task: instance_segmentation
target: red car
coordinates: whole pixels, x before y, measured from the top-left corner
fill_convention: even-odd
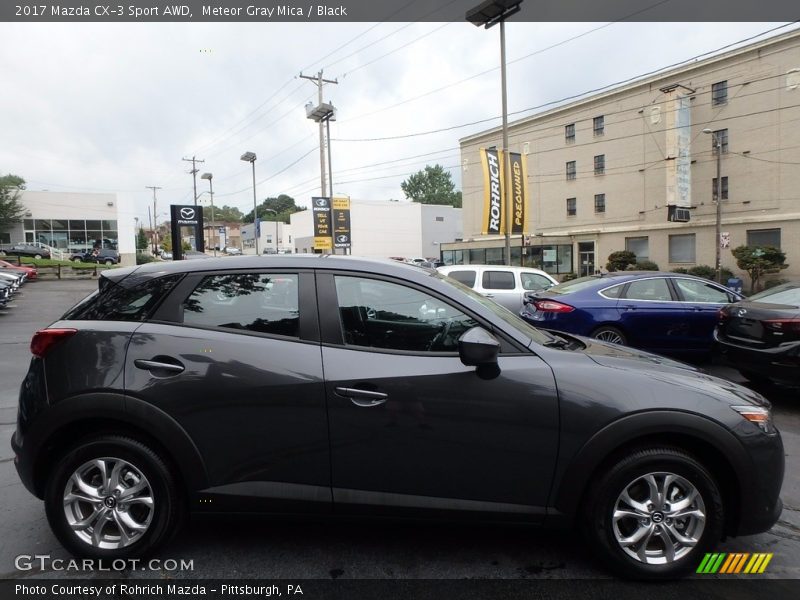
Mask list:
[[[22,271],[26,273],[28,281],[36,280],[38,275],[37,270],[35,267],[28,266],[24,265],[20,266],[13,264],[3,260],[0,260],[0,267],[17,271]]]

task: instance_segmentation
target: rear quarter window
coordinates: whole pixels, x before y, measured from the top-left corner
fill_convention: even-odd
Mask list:
[[[476,271],[472,270],[460,270],[458,271],[452,271],[446,274],[448,278],[449,277],[468,287],[473,288],[475,284],[476,280]]]
[[[484,289],[503,290],[514,290],[516,286],[515,280],[513,272],[503,271],[484,271],[482,278],[482,285]]]
[[[110,280],[101,281],[100,289],[66,313],[63,318],[67,320],[137,321],[144,321],[180,279],[183,275],[172,275],[148,280],[132,287],[123,286],[124,281],[120,283],[111,283]]]

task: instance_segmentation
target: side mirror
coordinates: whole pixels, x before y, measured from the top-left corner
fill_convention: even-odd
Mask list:
[[[500,344],[497,339],[484,329],[480,327],[473,327],[460,336],[458,342],[459,356],[462,363],[467,366],[474,366],[497,365],[497,358],[500,348]]]

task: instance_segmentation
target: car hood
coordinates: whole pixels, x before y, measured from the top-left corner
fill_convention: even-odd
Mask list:
[[[758,393],[748,388],[725,379],[710,375],[702,369],[680,361],[632,348],[581,337],[580,340],[587,346],[581,351],[584,355],[599,365],[613,369],[617,369],[629,372],[635,372],[652,380],[693,390],[720,399],[724,399],[732,404],[744,402],[750,404],[769,407],[770,403]]]

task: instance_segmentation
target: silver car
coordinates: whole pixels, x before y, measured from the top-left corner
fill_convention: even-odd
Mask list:
[[[441,273],[454,279],[502,305],[518,315],[523,305],[524,292],[544,290],[556,285],[558,281],[544,271],[535,268],[515,267],[500,265],[484,265],[471,264],[467,265],[454,265],[437,268]]]

